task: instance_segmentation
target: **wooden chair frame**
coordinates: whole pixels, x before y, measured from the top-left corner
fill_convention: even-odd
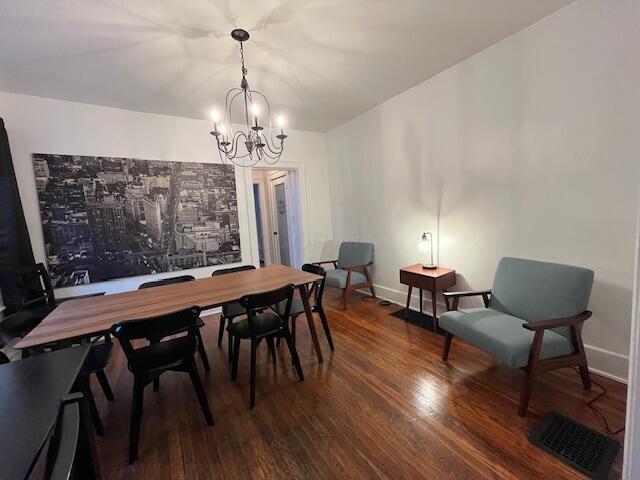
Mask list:
[[[343,292],[342,294],[343,310],[347,310],[347,300],[349,292],[354,291],[360,288],[369,288],[373,298],[377,298],[368,268],[374,263],[370,262],[365,264],[340,267],[340,269],[347,271],[347,276],[345,288],[341,289]],[[358,284],[351,284],[351,273],[355,270],[363,270],[364,274],[367,278],[367,282]],[[333,264],[334,268],[338,270],[338,259],[334,260],[322,261],[316,262],[312,262],[313,265],[321,266],[325,264]],[[338,288],[336,287],[331,287],[327,285],[330,288]]]
[[[543,373],[560,368],[578,366],[583,386],[585,390],[591,390],[591,381],[584,347],[579,326],[592,316],[592,311],[585,311],[575,316],[531,322],[525,322],[522,327],[535,333],[530,350],[527,366],[522,368],[525,372],[525,377],[521,391],[518,410],[519,416],[525,416],[527,412],[535,377]],[[571,340],[574,353],[568,355],[546,359],[539,358],[545,331],[561,327],[569,327]],[[457,310],[460,298],[465,297],[482,296],[485,307],[488,307],[491,290],[482,290],[480,291],[450,292],[443,292],[448,311]],[[447,361],[454,334],[447,332],[442,353],[442,361]]]

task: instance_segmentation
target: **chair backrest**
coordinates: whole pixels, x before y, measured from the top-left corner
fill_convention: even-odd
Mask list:
[[[322,301],[326,277],[326,273],[325,269],[320,266],[308,263],[303,265],[301,269],[306,272],[318,275],[323,278],[314,282],[310,285],[308,285],[308,292],[311,293],[316,289],[317,294],[315,304],[317,306],[322,306]]]
[[[77,446],[80,433],[80,413],[79,402],[82,398],[81,394],[75,393],[67,396],[62,399],[47,453],[44,476],[45,480],[66,480],[73,477],[74,466],[76,457]]]
[[[363,265],[371,263],[374,261],[374,244],[365,242],[342,242],[340,245],[338,259],[338,268],[344,268],[357,265]]]
[[[38,264],[27,266],[14,268],[1,272],[4,278],[2,283],[15,292],[15,298],[20,298],[21,304],[17,305],[11,305],[8,313],[12,313],[13,311],[41,306],[45,306],[56,307],[56,302],[52,282],[44,264],[38,262]]]
[[[243,266],[233,267],[221,269],[215,270],[217,271],[212,272],[211,276],[215,276],[233,273],[244,271],[253,270],[257,268],[253,265],[245,265]]]
[[[195,277],[188,275],[184,275],[182,276],[173,277],[154,281],[146,282],[140,285],[137,289],[143,289],[156,287],[166,285],[191,281],[195,280]]]
[[[110,332],[118,339],[132,369],[136,368],[137,355],[131,341],[138,339],[161,339],[173,334],[178,331],[187,330],[186,336],[192,339],[194,353],[197,346],[197,327],[196,322],[202,310],[198,307],[194,306],[182,310],[154,317],[144,319],[127,321],[113,325]]]
[[[594,271],[585,268],[517,258],[505,257],[500,260],[495,274],[489,308],[503,312],[530,322],[574,316],[587,310],[589,299],[594,277]],[[568,337],[568,329],[557,329],[557,331]]]
[[[291,310],[291,305],[295,288],[294,284],[290,284],[279,288],[272,290],[243,296],[240,300],[240,304],[244,307],[247,312],[247,318],[250,331],[253,332],[254,328],[253,324],[256,314],[280,303],[286,300],[284,315],[279,318],[288,318]],[[275,311],[269,312],[279,316]]]

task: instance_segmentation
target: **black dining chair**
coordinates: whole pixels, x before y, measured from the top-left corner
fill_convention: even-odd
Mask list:
[[[10,314],[3,318],[0,324],[0,336],[9,338],[24,337],[61,303],[72,298],[56,299],[50,275],[42,262],[34,265],[5,269],[0,272],[0,283],[6,287],[12,289],[21,300],[15,305],[8,306]],[[86,295],[73,297],[74,299],[105,295],[103,291]],[[51,348],[48,344],[42,349]]]
[[[11,305],[11,313],[4,318],[0,324],[0,334],[6,338],[23,337],[39,324],[57,305],[51,280],[43,263],[7,269],[2,271],[2,284],[8,286],[16,292],[15,297],[20,299],[17,305]]]
[[[155,317],[124,322],[114,325],[110,331],[119,340],[128,362],[128,367],[134,377],[133,395],[130,426],[129,463],[132,464],[137,460],[140,426],[142,414],[144,388],[167,371],[179,371],[188,373],[192,382],[205,418],[208,425],[213,425],[214,421],[203,385],[199,376],[195,359],[195,354],[198,348],[197,321],[202,309],[194,307]],[[164,340],[139,348],[133,348],[132,340],[158,338]],[[185,335],[168,339],[166,337],[174,335],[178,331],[185,332]]]
[[[311,264],[304,264],[301,269],[306,272],[321,276],[322,278],[306,285],[307,292],[310,300],[314,295],[315,301],[311,306],[312,313],[317,313],[320,317],[327,340],[331,350],[334,351],[334,346],[329,326],[322,304],[326,275],[325,269],[317,265]],[[291,333],[294,343],[296,336],[296,319],[301,315],[306,314],[305,309],[301,298],[294,296],[290,309],[289,316],[284,318],[291,319]],[[285,316],[286,302],[282,302],[276,306],[276,310],[281,315]]]
[[[73,393],[62,398],[57,417],[48,447],[43,478],[46,480],[66,480],[75,477],[76,454],[81,433],[80,422],[80,403],[82,400],[82,393]]]
[[[112,403],[115,400],[114,395],[104,370],[112,353],[113,345],[110,335],[104,335],[104,341],[100,342],[96,339],[88,353],[77,381],[77,385],[86,398],[89,410],[96,434],[100,436],[104,435],[104,429],[90,385],[90,378],[92,374],[95,375],[107,400]],[[63,348],[67,345],[60,345]]]
[[[251,339],[250,395],[250,406],[253,410],[255,404],[256,374],[256,354],[259,343],[265,338],[275,363],[275,357],[274,338],[283,337],[286,341],[296,370],[300,381],[304,380],[303,374],[298,355],[287,324],[286,319],[288,317],[295,288],[294,285],[287,285],[274,290],[245,296],[239,301],[247,313],[247,318],[231,324],[227,326],[227,332],[233,339],[233,360],[231,377],[232,381],[237,378],[237,374],[241,339]],[[282,316],[276,312],[268,309],[273,305],[283,302],[286,302],[285,310]]]
[[[56,299],[51,278],[43,263],[11,269],[3,272],[3,276],[21,293],[22,301],[18,311],[5,318],[0,325],[0,335],[12,337],[23,337],[34,328],[65,299]],[[95,343],[90,350],[78,380],[79,385],[86,398],[97,435],[103,435],[104,430],[90,386],[90,375],[95,374],[106,397],[110,402],[114,400],[113,394],[104,370],[108,362],[113,344],[107,333],[104,343]],[[37,351],[57,350],[68,347],[77,342],[54,342],[41,345]],[[75,298],[104,295],[103,291]],[[26,348],[22,353],[25,357],[32,353]]]
[[[246,315],[246,311],[238,301],[222,306],[222,312],[220,318],[218,337],[218,346],[221,347],[225,328],[225,324],[231,325],[236,317]],[[212,277],[222,275],[244,271],[254,270],[257,268],[251,264],[243,266],[220,269],[214,271],[211,275]],[[228,359],[231,364],[233,356],[233,349],[232,340],[229,336],[228,347]]]
[[[185,282],[194,281],[195,277],[188,275],[183,275],[144,283],[139,286],[138,289],[144,289]],[[210,371],[210,367],[203,340],[200,332],[200,328],[204,327],[204,322],[199,316],[196,322],[198,329],[196,334],[198,338],[198,352],[206,372]],[[158,391],[159,385],[157,380],[154,384],[154,391]],[[152,339],[150,337],[150,342],[157,343],[160,339],[156,338]],[[182,332],[177,331],[169,334],[170,335],[177,334]]]

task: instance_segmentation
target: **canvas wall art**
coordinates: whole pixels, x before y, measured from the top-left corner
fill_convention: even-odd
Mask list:
[[[232,165],[146,160],[123,158],[45,154],[33,154],[33,161],[43,230],[50,273],[55,287],[65,287],[139,275],[239,262],[241,257],[235,174]]]

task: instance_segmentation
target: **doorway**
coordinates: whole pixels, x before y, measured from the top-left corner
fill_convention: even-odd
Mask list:
[[[303,254],[302,233],[300,209],[299,176],[296,169],[288,169],[276,170],[260,168],[252,168],[253,189],[256,215],[255,221],[258,239],[260,266],[280,264],[298,268],[302,265]]]

